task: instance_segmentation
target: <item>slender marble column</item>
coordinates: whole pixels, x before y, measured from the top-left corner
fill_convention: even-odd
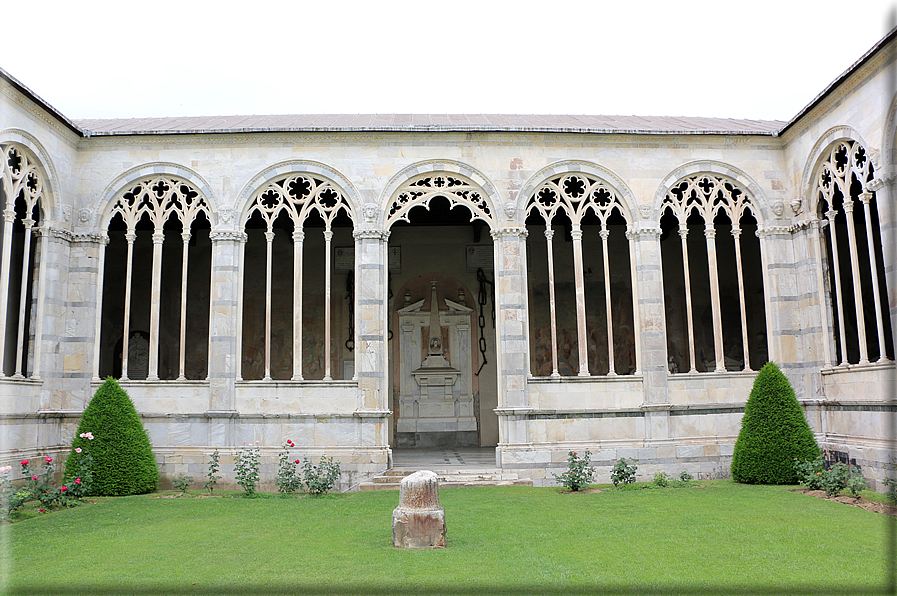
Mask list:
[[[843,203],[847,221],[847,228],[851,267],[853,282],[853,290],[855,294],[854,302],[855,308],[860,356],[859,364],[868,364],[868,349],[866,337],[865,321],[863,304],[862,285],[859,268],[859,263],[856,242],[855,222],[853,214],[854,201],[846,196]]]
[[[181,296],[180,328],[179,343],[179,373],[178,380],[186,380],[185,371],[186,338],[187,298],[188,260],[189,243],[191,235],[188,227],[188,231],[182,232],[181,236],[183,241],[182,248],[182,273]]]
[[[741,230],[737,223],[732,228],[731,232],[734,238],[739,299],[740,312],[742,328],[743,356],[744,360],[743,371],[751,371],[749,349],[749,341],[746,312],[745,291],[743,276],[743,269],[741,249],[740,244]]]
[[[5,370],[4,366],[5,358],[6,332],[8,313],[8,302],[10,274],[0,276],[0,378],[5,377]],[[3,224],[4,228],[1,261],[3,270],[8,272],[11,267],[11,254],[13,230],[13,225],[16,215],[13,208],[9,207],[3,211]]]
[[[719,288],[718,266],[716,257],[715,228],[713,222],[706,222],[705,227],[705,235],[707,247],[709,276],[711,299],[712,321],[714,336],[715,372],[725,372],[722,333],[721,312]]]
[[[18,322],[16,350],[16,363],[14,375],[15,378],[23,378],[22,370],[23,364],[23,356],[25,325],[27,306],[28,274],[29,275],[31,246],[34,220],[29,217],[24,220],[25,232],[22,266],[22,273],[20,285],[20,292]]]
[[[160,318],[162,254],[164,239],[164,233],[161,229],[152,235],[153,245],[152,278],[151,289],[150,331],[148,372],[147,381],[158,381]]]
[[[573,245],[574,257],[575,299],[576,303],[579,367],[578,376],[589,376],[588,361],[588,345],[586,323],[586,309],[584,289],[583,259],[582,248],[582,231],[579,224],[573,224],[571,233]]]
[[[549,281],[549,295],[550,317],[552,364],[552,377],[559,377],[557,345],[556,310],[555,293],[554,274],[553,251],[552,242],[554,230],[547,226],[544,232],[547,240],[548,269]]]
[[[333,236],[333,232],[328,229],[324,231],[325,247],[325,332],[324,354],[325,370],[324,380],[332,380],[331,371],[331,244]]]
[[[600,235],[602,240],[603,262],[605,293],[606,323],[607,327],[608,355],[608,376],[615,376],[614,348],[613,329],[613,319],[611,293],[609,256],[608,245],[609,230],[607,229],[606,224],[602,221],[602,228]]]
[[[694,332],[691,293],[690,275],[688,257],[687,239],[688,229],[686,223],[680,221],[679,231],[681,242],[683,260],[684,280],[686,299],[686,306],[688,333],[689,351],[689,362],[690,368],[689,372],[693,373],[696,372]]]
[[[865,224],[871,274],[876,318],[878,344],[879,346],[879,355],[878,362],[882,362],[887,361],[882,310],[880,295],[880,289],[878,275],[878,267],[875,248],[875,244],[873,240],[871,218],[871,211],[870,202],[872,198],[872,192],[863,192],[859,197],[864,206]]]
[[[303,270],[303,249],[305,232],[301,229],[295,229],[293,233],[294,247],[294,257],[293,312],[293,371],[292,380],[302,380],[302,329],[303,303],[302,298],[303,286],[302,282]]]
[[[264,380],[271,380],[270,370],[271,348],[271,305],[273,254],[273,240],[275,236],[275,232],[268,230],[265,234],[267,245],[266,274],[266,299],[265,303],[266,307],[265,322],[265,371]]]
[[[832,207],[826,212],[826,216],[829,221],[829,234],[833,260],[832,266],[834,275],[838,316],[840,345],[841,353],[840,365],[847,365],[847,352],[845,326],[842,295],[839,256],[837,245],[835,218],[837,213]]]
[[[133,249],[136,238],[136,234],[133,229],[129,229],[125,236],[128,244],[127,253],[127,259],[125,285],[125,297],[123,331],[122,358],[122,364],[121,381],[128,381],[128,357],[130,325],[131,295],[133,267]]]

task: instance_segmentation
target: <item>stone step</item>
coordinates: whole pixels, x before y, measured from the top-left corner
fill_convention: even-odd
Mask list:
[[[490,469],[470,469],[432,470],[438,475],[440,488],[450,488],[480,486],[533,486],[532,479],[520,479],[516,473],[506,473],[497,468]],[[365,491],[374,490],[399,490],[401,479],[413,473],[417,470],[391,469],[367,481],[360,483],[359,490]]]

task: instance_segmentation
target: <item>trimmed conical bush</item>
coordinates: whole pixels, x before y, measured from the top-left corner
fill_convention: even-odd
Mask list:
[[[67,479],[70,474],[68,469],[77,470],[78,464],[85,452],[89,453],[93,461],[90,494],[101,496],[119,496],[147,493],[157,489],[159,474],[150,441],[132,401],[116,380],[109,377],[98,390],[83,413],[67,462]],[[80,436],[88,433],[94,438]],[[77,454],[79,447],[83,452]]]
[[[801,460],[815,458],[819,453],[819,449],[789,381],[774,363],[769,362],[761,369],[756,378],[746,406],[741,428],[735,445],[731,470],[733,478],[736,482],[762,484],[797,484],[797,477],[793,466],[795,457]]]

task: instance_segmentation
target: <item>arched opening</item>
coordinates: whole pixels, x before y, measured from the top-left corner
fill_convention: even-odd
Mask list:
[[[354,341],[354,221],[349,203],[330,181],[304,174],[293,174],[267,183],[253,195],[244,220],[246,242],[243,251],[242,307],[239,378],[243,380],[351,380],[355,376]]]
[[[629,375],[637,370],[630,242],[626,235],[629,225],[623,206],[613,189],[598,179],[578,172],[549,179],[539,186],[527,202],[527,258],[530,318],[531,372],[535,377],[564,376]]]
[[[190,183],[171,177],[145,178],[121,191],[114,200],[111,217],[107,227],[108,244],[105,248],[98,374],[102,377],[111,375],[125,380],[203,380],[208,375],[208,353],[211,264],[210,217],[206,200]]]
[[[44,184],[36,163],[21,149],[12,145],[0,145],[2,164],[0,168],[0,213],[3,221],[0,229],[0,298],[0,376],[19,378],[29,376],[33,370],[35,309],[37,297],[36,285],[39,255],[37,248],[36,235],[40,222]]]
[[[836,361],[841,365],[894,360],[894,346],[887,298],[881,236],[876,193],[866,188],[874,177],[874,168],[863,146],[856,141],[845,140],[834,143],[825,154],[816,176],[815,189],[818,199],[816,215],[824,227],[825,269],[832,315]]]
[[[493,410],[498,406],[496,365],[495,298],[493,244],[483,206],[481,190],[459,177],[438,174],[419,177],[401,187],[391,213],[389,244],[389,280],[391,408],[394,412],[389,441],[394,448],[467,447],[492,447],[498,443],[498,422]]]
[[[661,244],[668,368],[671,373],[758,370],[768,359],[768,347],[765,329],[765,305],[757,223],[748,194],[730,179],[710,174],[698,174],[677,182],[667,193],[661,207]]]

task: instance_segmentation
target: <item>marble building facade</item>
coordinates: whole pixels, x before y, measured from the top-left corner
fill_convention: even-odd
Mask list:
[[[216,446],[229,459],[243,443],[259,443],[268,462],[262,481],[273,483],[275,457],[286,438],[296,443],[296,456],[332,456],[342,464],[344,491],[390,466],[392,448],[496,446],[496,465],[545,485],[564,466],[568,451],[589,449],[603,477],[618,457],[637,458],[641,473],[688,471],[698,477],[726,476],[755,371],[771,359],[788,375],[821,446],[834,457],[858,463],[868,479],[879,482],[897,463],[894,437],[897,276],[894,149],[897,103],[890,81],[897,35],[892,31],[789,122],[696,118],[520,116],[285,116],[71,121],[5,71],[0,71],[3,224],[0,290],[0,465],[40,455],[64,456],[84,407],[105,376],[120,378],[144,420],[165,480],[186,473],[199,478]]]

